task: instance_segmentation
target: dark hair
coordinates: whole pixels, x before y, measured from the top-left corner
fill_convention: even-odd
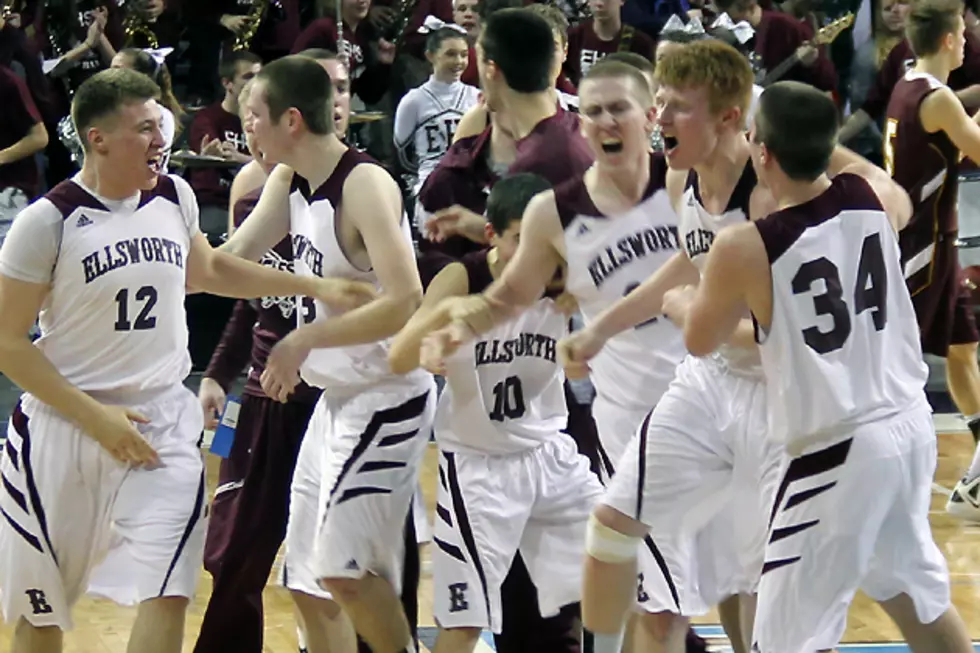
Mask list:
[[[914,53],[917,57],[925,57],[933,55],[939,52],[946,35],[954,32],[957,27],[957,20],[964,10],[964,6],[962,0],[913,0],[907,19],[905,32]]]
[[[559,34],[563,46],[567,46],[568,42],[568,32],[570,25],[568,18],[560,8],[551,4],[534,3],[526,7],[527,10],[540,16],[546,20],[552,28],[553,31]]]
[[[158,63],[156,59],[145,51],[138,48],[125,48],[118,53],[128,58],[133,69],[151,78],[160,88],[160,103],[174,115],[175,125],[175,133],[180,134],[183,128],[183,121],[185,112],[174,94],[171,75],[165,63]]]
[[[521,220],[528,204],[534,196],[551,188],[551,184],[545,178],[533,173],[519,173],[503,178],[495,183],[488,198],[486,209],[486,218],[498,236],[508,229],[513,222]]]
[[[238,70],[238,63],[247,63],[252,65],[264,63],[260,56],[248,51],[233,51],[224,55],[219,66],[219,76],[222,81],[227,80],[233,80]]]
[[[325,48],[310,48],[297,53],[301,56],[304,56],[319,61],[341,60],[337,52],[331,49]]]
[[[821,91],[806,84],[790,81],[782,81],[769,86],[761,95],[755,118],[754,142],[765,145],[789,179],[807,182],[815,180],[826,171],[833,151],[837,145],[838,115],[834,102]],[[806,129],[800,129],[800,125],[805,125]]]
[[[492,14],[504,9],[511,9],[522,8],[524,4],[523,0],[479,0],[477,7],[477,12],[483,24]]]
[[[263,68],[255,78],[263,84],[266,103],[269,107],[270,117],[273,121],[278,121],[287,110],[294,108],[301,114],[309,132],[318,135],[327,135],[334,131],[333,110],[333,85],[327,72],[313,59],[300,55],[290,55],[274,61]]]
[[[427,34],[425,46],[427,53],[434,53],[438,52],[444,42],[451,39],[458,39],[466,41],[467,35],[463,32],[459,31],[453,27],[447,26],[433,30]]]
[[[645,108],[653,107],[653,91],[650,80],[636,67],[622,61],[612,60],[606,57],[591,67],[583,78],[582,83],[589,80],[604,79],[629,79],[633,81],[636,87],[636,91],[632,96]]]
[[[715,0],[715,7],[719,13],[731,13],[731,9],[735,8],[740,12],[745,12],[752,8],[754,5],[758,4],[757,0]]]
[[[492,61],[500,70],[508,86],[517,93],[532,93],[546,91],[551,87],[555,50],[552,28],[545,19],[527,9],[504,9],[493,14],[487,19],[480,36],[484,61]]]
[[[126,104],[143,102],[160,97],[160,88],[149,77],[134,70],[126,68],[110,68],[97,73],[81,84],[73,97],[71,113],[75,128],[84,149],[88,151],[89,145],[86,135],[87,131],[98,121],[117,112]]]
[[[601,61],[619,62],[630,66],[640,71],[641,73],[653,76],[655,72],[655,64],[642,55],[632,52],[621,52],[617,51],[609,54],[604,57]]]

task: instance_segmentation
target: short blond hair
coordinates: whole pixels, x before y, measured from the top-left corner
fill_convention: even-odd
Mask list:
[[[743,116],[747,114],[751,101],[754,82],[754,74],[750,63],[737,49],[723,42],[714,39],[693,42],[665,53],[656,64],[655,77],[657,84],[681,89],[705,87],[709,94],[709,108],[714,115],[734,106],[740,108]]]

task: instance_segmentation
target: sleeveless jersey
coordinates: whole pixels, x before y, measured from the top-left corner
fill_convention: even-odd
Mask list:
[[[693,170],[689,171],[679,216],[681,239],[685,251],[692,263],[703,273],[709,249],[720,230],[728,226],[743,223],[749,219],[749,204],[752,193],[757,184],[757,178],[751,161],[747,161],[741,176],[734,189],[724,212],[720,215],[711,214],[702,206],[697,173]],[[760,377],[762,372],[758,349],[747,349],[722,345],[712,357],[732,372]]]
[[[919,332],[911,299],[902,275],[898,239],[874,191],[864,179],[846,173],[835,178],[827,192],[804,204],[774,213],[756,223],[770,259],[773,297],[772,322],[768,334],[756,329],[766,376],[772,432],[795,454],[812,443],[837,437],[860,425],[892,417],[924,402],[928,371],[922,357]]]
[[[185,310],[186,266],[193,236],[198,232],[198,210],[192,189],[179,177],[161,176],[155,189],[122,201],[108,201],[83,186],[79,175],[61,183],[19,215],[4,247],[2,267],[4,275],[28,281],[50,283],[50,290],[38,318],[42,337],[34,343],[69,382],[87,392],[101,392],[124,401],[129,396],[166,389],[185,380],[191,368]],[[18,266],[15,251],[40,246],[25,240],[43,239],[52,260],[27,261]]]
[[[308,276],[345,278],[369,282],[381,289],[375,271],[358,269],[350,262],[338,239],[337,213],[340,209],[344,186],[348,176],[355,166],[363,164],[378,165],[370,156],[349,148],[342,156],[334,171],[318,189],[311,190],[306,180],[298,175],[294,175],[290,196],[290,220],[295,273]],[[314,349],[301,367],[301,377],[310,385],[322,388],[336,396],[357,394],[379,383],[422,383],[427,374],[420,369],[403,377],[392,374],[387,360],[390,338],[383,341],[343,347]],[[302,308],[298,313],[299,324],[325,321],[338,312],[314,298],[304,297],[298,299]],[[409,223],[403,216],[401,227],[402,236],[410,246],[412,242]]]
[[[516,318],[485,333],[471,346],[463,347],[446,361],[446,386],[439,400],[435,424],[435,434],[441,448],[445,450],[497,455],[516,453],[536,447],[566,428],[567,414],[563,385],[564,375],[556,357],[558,340],[567,333],[567,318],[558,310],[552,298],[542,298]],[[481,292],[491,281],[486,250],[467,255],[461,262],[467,267],[471,293]]]
[[[589,324],[604,310],[630,292],[658,270],[670,257],[679,251],[678,221],[665,188],[667,165],[663,155],[650,154],[650,182],[639,204],[621,215],[605,216],[595,207],[581,176],[555,187],[555,194],[559,215],[563,224],[568,267],[566,288],[577,300],[585,322]],[[619,405],[649,409],[657,402],[673,378],[676,367],[686,354],[681,332],[665,317],[660,316],[612,338],[590,364],[592,381],[598,394]]]
[[[932,92],[947,87],[931,75],[909,71],[896,85],[888,104],[885,137],[883,142],[885,166],[889,173],[908,193],[913,205],[913,215],[907,226],[900,232],[900,245],[905,276],[911,293],[915,294],[927,286],[936,274],[934,269],[937,240],[942,237],[954,238],[958,230],[957,208],[959,151],[944,131],[929,133],[923,129],[919,116],[921,104]]]
[[[417,195],[426,179],[452,144],[456,129],[463,115],[478,102],[479,89],[458,81],[449,85],[431,77],[419,87],[409,90],[397,107],[395,119],[395,140],[404,166],[410,170],[417,170],[417,178],[412,194]]]

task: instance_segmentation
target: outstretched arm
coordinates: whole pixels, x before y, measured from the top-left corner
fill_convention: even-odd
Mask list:
[[[218,250],[250,261],[257,261],[290,233],[289,195],[293,177],[293,170],[283,165],[278,165],[272,172],[266,182],[256,207],[245,221]]]

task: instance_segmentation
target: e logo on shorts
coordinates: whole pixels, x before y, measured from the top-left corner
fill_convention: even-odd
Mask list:
[[[48,604],[44,591],[37,589],[29,589],[25,591],[32,606],[33,614],[37,615],[42,614],[48,614],[53,612],[53,608]]]
[[[448,587],[450,595],[450,601],[449,612],[452,613],[468,610],[468,603],[465,594],[468,588],[468,583],[452,583]]]

